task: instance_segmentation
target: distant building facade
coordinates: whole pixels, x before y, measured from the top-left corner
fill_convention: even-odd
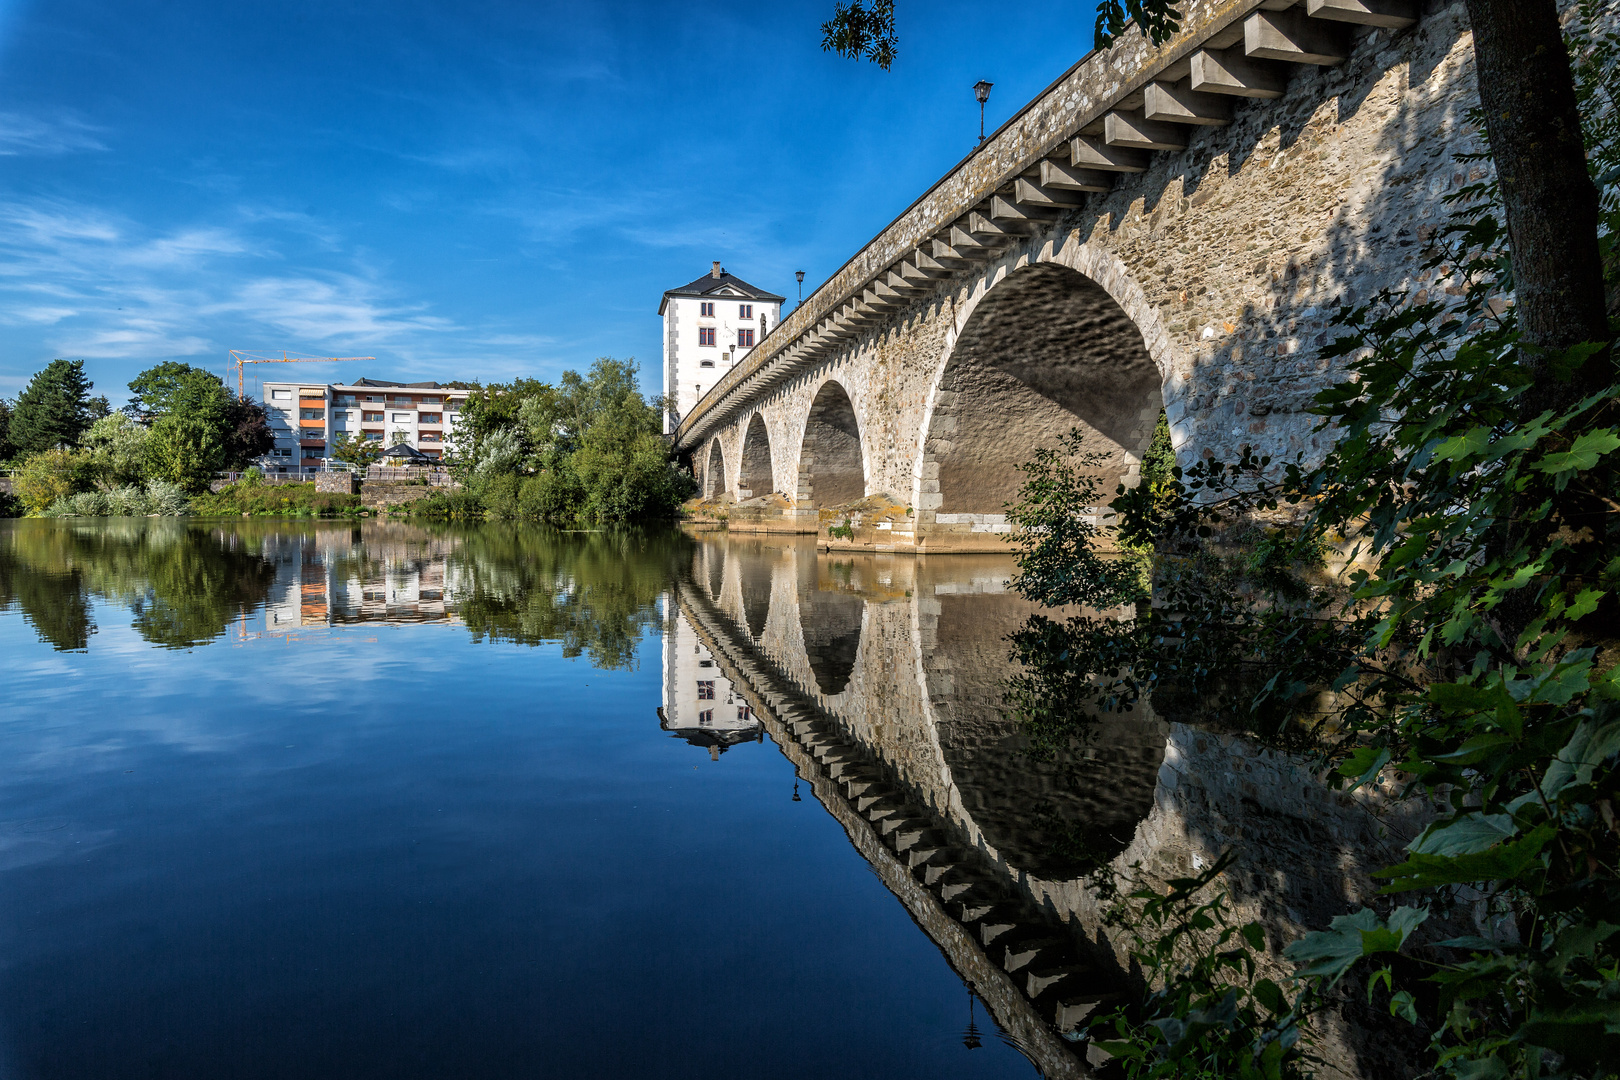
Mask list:
[[[405,383],[361,378],[352,384],[321,384],[305,382],[264,382],[264,402],[275,437],[275,446],[263,461],[268,468],[316,467],[334,456],[333,445],[341,435],[392,445],[402,441],[431,457],[442,459],[454,450],[457,423],[470,391],[429,382]]]
[[[764,291],[726,272],[717,260],[709,274],[684,286],[664,292],[659,312],[664,321],[663,348],[663,385],[668,404],[665,410],[664,432],[672,432],[679,421],[724,374],[746,357],[780,320],[783,297]]]

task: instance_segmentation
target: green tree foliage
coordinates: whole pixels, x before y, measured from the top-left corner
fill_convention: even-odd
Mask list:
[[[35,374],[14,405],[8,427],[8,437],[18,452],[25,455],[38,453],[60,445],[72,446],[100,415],[106,415],[105,400],[89,396],[93,385],[84,373],[82,360],[69,361],[57,359]]]
[[[270,450],[275,440],[262,404],[235,397],[216,374],[183,363],[168,361],[145,370],[128,384],[133,398],[124,411],[165,431],[153,449],[164,456],[152,466],[158,476],[197,491],[193,480],[181,478],[203,468],[210,474],[221,469],[243,468]]]
[[[424,501],[419,510],[448,516],[485,515],[497,518],[535,518],[553,521],[634,521],[671,518],[691,489],[691,480],[670,462],[667,446],[660,436],[660,404],[646,402],[637,388],[635,362],[600,357],[586,375],[567,371],[556,386],[528,379],[486,387],[469,397],[459,429],[464,449],[455,466],[466,493],[436,495]]]
[[[10,461],[15,457],[17,452],[15,447],[10,440],[10,428],[12,413],[12,403],[0,397],[0,462]]]
[[[30,456],[13,475],[15,492],[30,515],[41,514],[57,502],[88,488],[92,482],[92,473],[86,457],[80,452],[72,450],[50,449]]]
[[[128,485],[141,483],[145,475],[149,429],[131,419],[124,412],[115,412],[95,422],[83,436],[81,446],[93,482],[103,492]]]
[[[362,470],[382,460],[382,452],[387,448],[381,440],[374,440],[358,437],[348,432],[341,432],[332,443],[333,458]]]
[[[886,71],[890,69],[897,54],[898,41],[895,26],[893,0],[871,0],[869,8],[862,0],[852,0],[848,3],[837,2],[833,18],[822,25],[823,49],[851,59],[867,59]]]
[[[153,423],[147,443],[147,468],[150,475],[177,485],[191,493],[204,492],[216,472],[225,467],[227,459],[225,443],[219,426],[205,416],[167,415]]]

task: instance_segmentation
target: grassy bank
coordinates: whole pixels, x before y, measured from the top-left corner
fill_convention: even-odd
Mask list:
[[[191,512],[197,516],[245,516],[325,518],[362,516],[360,497],[356,495],[316,491],[314,483],[268,485],[245,479],[224,487],[218,492],[195,496],[191,501]]]

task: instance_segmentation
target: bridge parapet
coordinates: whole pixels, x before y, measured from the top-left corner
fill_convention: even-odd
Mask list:
[[[1181,32],[1160,49],[1132,29],[1110,47],[1087,54],[900,214],[773,330],[743,364],[731,369],[682,420],[674,436],[676,449],[689,452],[771,388],[828,359],[939,280],[1000,256],[1008,245],[1081,205],[1087,194],[1106,194],[1119,174],[1142,172],[1150,152],[1183,149],[1188,128],[1227,124],[1232,99],[1280,97],[1287,77],[1278,64],[1332,66],[1349,55],[1349,32],[1370,27],[1396,29],[1416,21],[1418,4],[1407,0],[1187,0]]]

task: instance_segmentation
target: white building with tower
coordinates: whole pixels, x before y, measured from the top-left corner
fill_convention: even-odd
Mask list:
[[[712,386],[755,347],[780,320],[783,297],[758,288],[730,274],[716,260],[709,274],[688,284],[665,292],[658,312],[664,320],[663,385],[669,407],[665,410],[664,430],[668,434]]]

